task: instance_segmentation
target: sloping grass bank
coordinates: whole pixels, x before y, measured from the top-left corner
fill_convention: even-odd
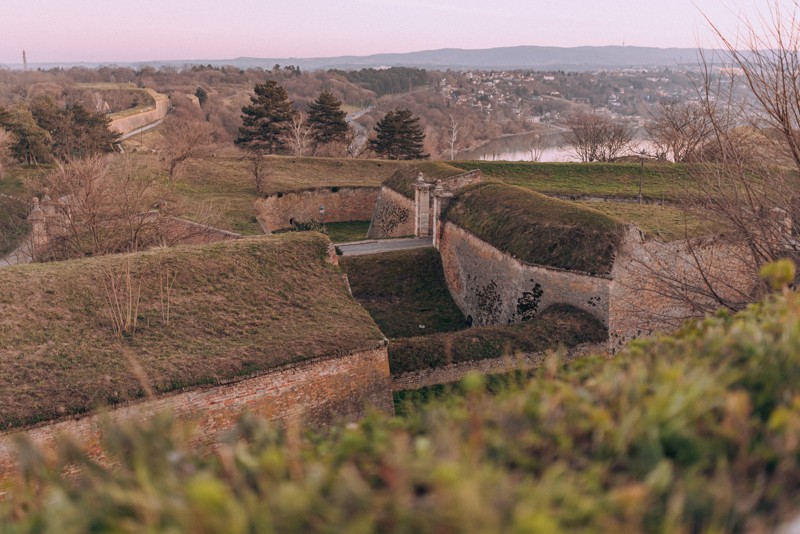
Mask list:
[[[545,309],[533,319],[519,324],[477,327],[455,332],[438,333],[433,335],[392,340],[389,346],[389,360],[391,372],[394,376],[408,372],[443,367],[451,364],[510,356],[520,353],[536,353],[560,346],[573,347],[585,343],[598,343],[608,338],[603,325],[589,314],[565,305],[557,305]]]
[[[499,249],[525,262],[594,274],[607,274],[613,265],[614,253],[625,231],[623,223],[598,211],[569,202],[558,200],[520,187],[491,182],[476,185],[462,190],[446,210],[444,217]]]
[[[142,396],[144,387],[160,393],[195,385],[213,383],[312,358],[342,354],[370,347],[384,338],[367,313],[351,299],[338,269],[326,262],[328,240],[316,233],[293,233],[279,236],[247,239],[197,247],[179,247],[129,255],[117,255],[48,264],[36,264],[0,269],[0,430],[109,405]],[[135,319],[136,325],[115,336],[109,297],[123,316]]]
[[[410,337],[462,329],[467,326],[464,316],[455,304],[447,289],[441,262],[438,251],[431,248],[341,258],[340,263],[347,274],[354,296],[359,303],[366,308],[384,333],[390,338]]]

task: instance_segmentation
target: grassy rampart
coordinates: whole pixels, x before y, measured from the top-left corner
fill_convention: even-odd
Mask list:
[[[0,268],[0,429],[81,412],[139,397],[147,387],[158,393],[248,375],[293,362],[362,350],[384,338],[365,310],[352,300],[342,279],[340,270],[326,262],[328,240],[317,233],[292,233],[279,236],[245,239],[198,247],[178,247],[128,255],[118,255],[47,264]],[[137,324],[116,336],[108,297],[119,303],[124,316],[130,308]]]
[[[483,183],[465,189],[457,195],[446,211],[446,218],[502,251],[529,263],[596,274],[608,274],[613,264],[615,251],[624,233],[624,223],[595,210],[573,203],[552,198],[525,188],[498,183]]]

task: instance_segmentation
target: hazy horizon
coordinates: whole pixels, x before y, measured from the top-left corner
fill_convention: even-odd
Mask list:
[[[211,0],[176,0],[168,4],[147,0],[132,4],[109,4],[101,0],[76,0],[66,3],[43,0],[4,0],[0,13],[0,64],[20,64],[24,49],[29,63],[123,62],[221,60],[243,57],[266,58],[309,58],[407,52],[448,48],[477,49],[526,45],[568,47],[622,45],[664,48],[691,48],[716,45],[704,14],[727,35],[735,35],[740,15],[756,21],[764,3],[735,0],[675,0],[670,3],[647,0],[609,0],[601,3],[584,0],[563,0],[558,5],[544,1],[500,0],[489,6],[477,0],[351,0],[342,4],[319,0],[302,0],[275,8],[272,3],[253,0],[230,0],[223,5]],[[782,0],[778,3],[786,8],[793,2]]]

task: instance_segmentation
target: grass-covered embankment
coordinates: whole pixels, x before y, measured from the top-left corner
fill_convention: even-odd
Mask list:
[[[565,366],[552,358],[525,384],[487,396],[479,376],[464,381],[463,395],[433,402],[399,419],[374,414],[360,424],[333,429],[327,436],[299,437],[296,428],[284,435],[262,422],[245,419],[212,454],[192,451],[179,431],[160,421],[141,428],[119,427],[107,431],[106,456],[112,468],[99,466],[73,447],[64,447],[62,459],[48,470],[29,449],[21,458],[30,479],[11,489],[1,506],[0,521],[9,532],[77,532],[112,530],[211,532],[618,532],[771,532],[779,522],[794,519],[800,509],[800,296],[791,293],[754,306],[736,316],[722,315],[687,326],[677,336],[637,343],[615,358],[586,358]]]
[[[561,346],[572,347],[585,343],[599,343],[608,338],[606,328],[595,318],[583,311],[564,305],[549,307],[529,321],[511,325],[481,326],[455,332],[445,332],[427,336],[395,339],[389,344],[389,362],[392,375],[396,376],[407,372],[444,367],[453,364],[503,357],[513,357],[520,353],[538,353]]]
[[[231,241],[200,247],[181,247],[55,263],[0,268],[0,430],[138,398],[148,386],[157,394],[194,385],[213,383],[307,359],[348,353],[373,346],[384,338],[365,310],[351,299],[338,268],[326,262],[328,240],[318,233],[292,233],[284,235]],[[119,336],[115,335],[109,305],[109,295],[125,316],[136,317],[136,328],[129,328]],[[127,275],[130,268],[130,291]]]
[[[463,315],[448,292],[438,251],[431,248],[341,258],[340,263],[346,272],[355,298],[370,314],[389,339],[422,335],[464,329],[467,325]]]
[[[643,166],[638,163],[554,163],[520,162],[458,161],[448,162],[466,171],[477,169],[482,171],[485,176],[547,194],[579,196],[594,196],[624,198],[638,198],[640,179],[643,196],[648,199],[657,200],[677,200],[692,185],[685,165],[649,162]]]
[[[425,182],[432,183],[439,179],[446,179],[463,173],[464,171],[448,162],[438,161],[427,161],[421,162],[408,163],[396,171],[383,182],[383,185],[411,199],[415,198],[415,192],[414,185],[417,181],[420,172],[423,173]]]
[[[596,274],[608,274],[613,266],[614,253],[624,233],[624,223],[595,210],[570,202],[558,200],[524,188],[493,182],[488,182],[466,188],[459,193],[444,213],[447,219],[504,252],[529,263]]]

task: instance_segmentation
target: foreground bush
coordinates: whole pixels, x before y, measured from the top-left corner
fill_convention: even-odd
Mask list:
[[[0,529],[9,532],[417,532],[762,532],[800,512],[800,298],[792,294],[771,299],[735,316],[721,315],[686,328],[677,337],[634,344],[626,353],[611,360],[590,357],[564,368],[553,357],[524,385],[487,396],[480,377],[467,378],[462,396],[435,402],[403,418],[369,417],[359,425],[333,428],[326,436],[300,435],[293,426],[281,434],[260,421],[245,418],[212,455],[191,452],[178,427],[158,420],[142,428],[116,427],[107,432],[106,455],[114,469],[94,464],[83,452],[65,444],[56,466],[45,467],[30,447],[23,447],[22,464],[26,481],[12,488],[0,516]],[[66,467],[81,468],[72,477],[60,476]]]

